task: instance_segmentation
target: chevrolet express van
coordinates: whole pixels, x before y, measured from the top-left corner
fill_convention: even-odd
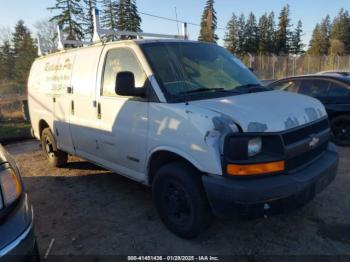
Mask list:
[[[214,217],[226,217],[238,214],[250,214],[262,216],[288,210],[306,203],[327,186],[337,176],[338,154],[333,144],[329,142],[330,131],[328,118],[324,107],[319,101],[306,96],[280,91],[271,91],[263,87],[254,74],[235,57],[218,45],[184,40],[144,40],[140,39],[100,43],[85,47],[61,51],[38,58],[33,64],[29,79],[29,101],[30,115],[34,136],[41,141],[42,147],[50,163],[54,166],[63,166],[67,161],[67,155],[76,155],[105,168],[151,187],[155,205],[163,222],[174,233],[184,238],[195,237],[210,224]]]

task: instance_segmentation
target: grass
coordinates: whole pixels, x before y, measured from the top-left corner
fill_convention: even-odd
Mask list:
[[[30,138],[31,136],[30,130],[31,126],[30,123],[22,122],[0,122],[0,143],[17,140],[18,139],[23,139]]]

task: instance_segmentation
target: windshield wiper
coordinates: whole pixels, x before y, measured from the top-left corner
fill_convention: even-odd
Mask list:
[[[188,94],[197,93],[208,92],[212,92],[225,91],[225,89],[223,88],[197,88],[199,89],[190,90],[181,92],[178,94]]]
[[[235,90],[244,92],[249,93],[262,92],[269,91],[273,90],[269,88],[258,84],[249,83],[249,84],[242,85],[235,88]]]

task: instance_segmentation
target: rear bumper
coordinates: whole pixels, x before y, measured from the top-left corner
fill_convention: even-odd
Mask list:
[[[293,209],[303,205],[312,200],[316,194],[320,192],[332,182],[336,176],[338,165],[338,154],[335,146],[332,143],[321,157],[300,171],[289,175],[282,175],[256,178],[252,179],[242,179],[228,178],[216,176],[203,176],[202,178],[204,187],[214,214],[219,217],[229,217],[237,214],[257,217],[279,213]]]

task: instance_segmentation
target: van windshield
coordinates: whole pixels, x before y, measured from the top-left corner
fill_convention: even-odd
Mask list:
[[[199,95],[206,98],[224,94],[245,93],[251,86],[261,86],[261,84],[252,72],[240,61],[223,48],[213,44],[190,42],[162,42],[158,43],[145,43],[140,46],[142,48],[167,98],[179,98]]]

